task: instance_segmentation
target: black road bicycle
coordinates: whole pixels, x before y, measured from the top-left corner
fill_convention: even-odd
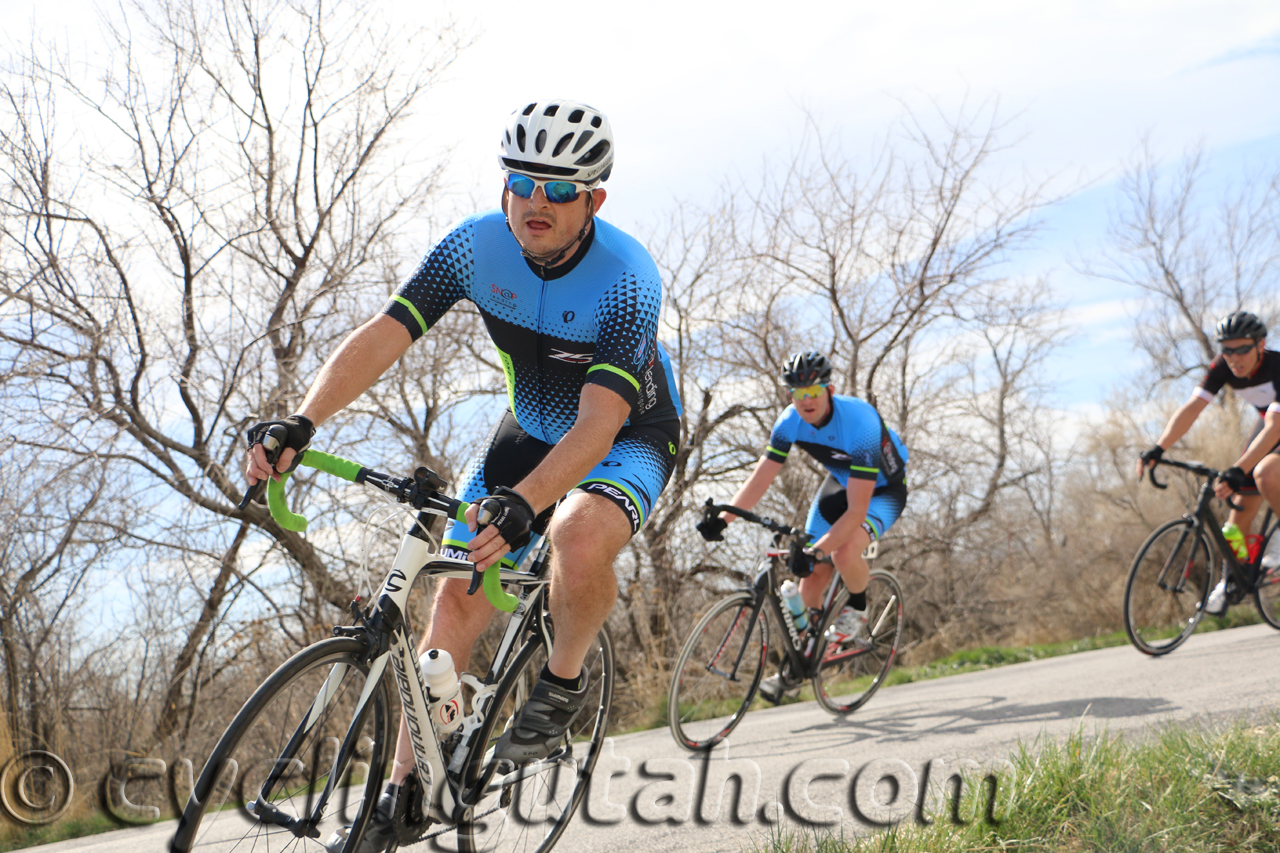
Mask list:
[[[537,536],[517,569],[488,568],[482,586],[493,605],[511,614],[483,679],[462,672],[464,720],[442,743],[433,718],[405,605],[417,577],[471,578],[473,593],[482,580],[470,562],[442,557],[432,550],[426,530],[431,514],[461,519],[468,505],[442,494],[445,482],[427,468],[419,468],[411,478],[395,478],[310,449],[301,464],[383,490],[418,513],[402,540],[393,566],[371,603],[352,602],[353,624],[332,629],[335,636],[305,648],[283,663],[252,695],[227,728],[196,781],[172,843],[172,851],[290,850],[337,853],[355,851],[368,824],[394,755],[397,721],[391,695],[397,692],[410,735],[418,779],[398,841],[403,845],[455,831],[460,851],[549,851],[581,802],[604,739],[613,690],[614,660],[609,635],[602,628],[583,665],[589,691],[584,709],[555,752],[545,760],[521,766],[494,760],[493,747],[529,694],[550,651],[554,632],[546,607],[548,540]],[[289,530],[305,530],[305,521],[284,506],[282,482],[268,483],[268,500],[273,516]]]
[[[1124,626],[1131,641],[1140,652],[1155,656],[1166,654],[1178,647],[1194,632],[1205,612],[1206,601],[1217,577],[1226,579],[1226,606],[1238,604],[1250,595],[1266,623],[1280,630],[1280,559],[1267,551],[1278,525],[1269,507],[1263,520],[1260,546],[1250,561],[1240,561],[1221,533],[1221,526],[1212,509],[1213,487],[1221,472],[1206,466],[1163,458],[1158,463],[1190,472],[1204,480],[1192,511],[1157,528],[1140,547],[1127,578],[1124,606]],[[1168,485],[1156,480],[1154,467],[1147,472],[1153,485],[1164,490]]]
[[[767,552],[751,584],[714,603],[699,619],[678,655],[668,698],[668,725],[679,745],[694,751],[711,749],[729,735],[748,711],[769,661],[770,619],[781,627],[781,675],[784,691],[811,680],[817,702],[830,713],[847,714],[862,706],[882,684],[896,656],[903,626],[903,595],[897,579],[888,571],[872,570],[867,592],[867,629],[865,635],[842,645],[826,641],[826,632],[846,604],[849,594],[835,571],[820,606],[808,613],[809,629],[800,631],[790,611],[782,602],[778,589],[783,572],[789,570],[810,537],[803,531],[735,507],[707,502],[703,509],[705,518],[725,511],[773,532],[775,549]],[[788,549],[779,548],[788,539]]]

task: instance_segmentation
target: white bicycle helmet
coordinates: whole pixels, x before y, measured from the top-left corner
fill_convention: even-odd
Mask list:
[[[512,113],[503,134],[499,158],[502,169],[539,177],[560,178],[592,184],[608,180],[613,162],[613,140],[609,121],[604,114],[587,105],[572,100],[551,100],[532,103]]]

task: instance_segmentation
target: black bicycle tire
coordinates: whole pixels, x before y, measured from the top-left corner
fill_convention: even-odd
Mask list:
[[[1141,545],[1131,565],[1126,581],[1123,611],[1124,627],[1132,645],[1142,653],[1155,657],[1170,653],[1184,643],[1194,632],[1203,617],[1213,572],[1211,560],[1214,553],[1202,530],[1198,536],[1194,534],[1195,521],[1184,517],[1169,521],[1154,530]],[[1197,541],[1193,545],[1193,552],[1196,547],[1201,549],[1205,562],[1205,577],[1198,603],[1189,619],[1178,635],[1162,645],[1156,645],[1141,637],[1141,630],[1134,625],[1134,589],[1140,581],[1139,571],[1148,552],[1167,532],[1180,528],[1190,528]]]
[[[367,676],[369,671],[362,661],[367,646],[353,638],[329,638],[301,650],[279,666],[254,692],[235,716],[212,751],[193,787],[191,796],[184,808],[170,847],[171,853],[188,853],[198,841],[198,835],[210,795],[227,760],[232,758],[242,739],[275,698],[296,679],[330,659],[336,662],[344,658]],[[385,675],[374,690],[371,709],[374,717],[370,722],[375,732],[381,729],[381,737],[374,738],[369,763],[370,767],[361,804],[343,851],[355,850],[375,805],[390,753],[387,747],[392,746],[391,705],[388,681]],[[318,841],[317,848],[324,850]]]
[[[684,730],[679,709],[681,677],[706,627],[725,610],[753,606],[755,599],[754,592],[742,591],[716,601],[703,613],[687,637],[676,660],[669,691],[667,713],[669,730],[678,744],[691,751],[698,752],[712,749],[730,735],[748,711],[757,691],[767,664],[768,648],[768,625],[767,610],[762,608],[756,620],[762,633],[761,658],[740,705],[729,717],[727,724],[711,737],[699,740],[691,737]],[[744,644],[750,641],[754,628],[744,638]]]
[[[1263,602],[1263,588],[1262,583],[1266,578],[1267,574],[1261,566],[1260,562],[1263,556],[1267,554],[1267,548],[1280,530],[1280,525],[1272,524],[1271,529],[1266,532],[1266,538],[1261,542],[1261,546],[1258,552],[1259,556],[1259,576],[1253,592],[1254,603],[1264,621],[1274,629],[1280,630],[1280,613],[1271,613]]]
[[[872,585],[887,584],[893,597],[889,603],[894,609],[894,624],[891,642],[883,662],[868,688],[852,702],[842,703],[834,701],[827,691],[824,681],[824,671],[820,666],[811,679],[816,702],[831,714],[842,715],[851,713],[865,705],[883,684],[897,656],[905,621],[904,616],[905,605],[901,584],[892,573],[884,570],[872,570],[868,582],[868,631],[874,631],[880,613],[870,606],[874,597]],[[827,629],[838,617],[848,598],[848,591],[842,586],[824,619],[817,637],[824,637]]]
[[[550,831],[530,853],[547,853],[557,842],[580,807],[589,785],[592,773],[602,751],[611,708],[616,666],[610,635],[606,625],[596,634],[602,653],[602,676],[604,680],[593,726],[588,754],[570,797],[570,803],[553,823]],[[497,711],[516,688],[535,655],[543,646],[540,636],[530,636],[520,648],[502,676],[489,706],[490,710],[477,730],[474,743],[480,745],[468,759],[461,782],[462,796],[470,801],[474,796],[477,783],[487,784],[493,772],[492,766],[479,767],[484,758],[484,745],[490,741],[501,718]],[[476,845],[474,835],[466,830],[466,820],[457,826],[458,853],[479,853],[484,849]]]

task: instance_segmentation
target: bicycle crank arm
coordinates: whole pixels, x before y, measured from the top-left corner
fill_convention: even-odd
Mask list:
[[[522,781],[549,771],[558,766],[562,766],[571,769],[576,767],[577,761],[567,750],[558,757],[554,756],[535,762],[521,766],[509,773],[491,780],[485,790],[484,795],[491,794]]]

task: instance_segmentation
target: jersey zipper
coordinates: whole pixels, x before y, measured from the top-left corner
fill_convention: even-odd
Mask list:
[[[535,343],[535,354],[536,374],[538,393],[538,403],[540,422],[541,439],[550,443],[545,418],[545,388],[542,380],[543,368],[542,335],[543,315],[547,283],[546,279],[539,276],[540,280],[539,302],[537,312],[537,325]]]

